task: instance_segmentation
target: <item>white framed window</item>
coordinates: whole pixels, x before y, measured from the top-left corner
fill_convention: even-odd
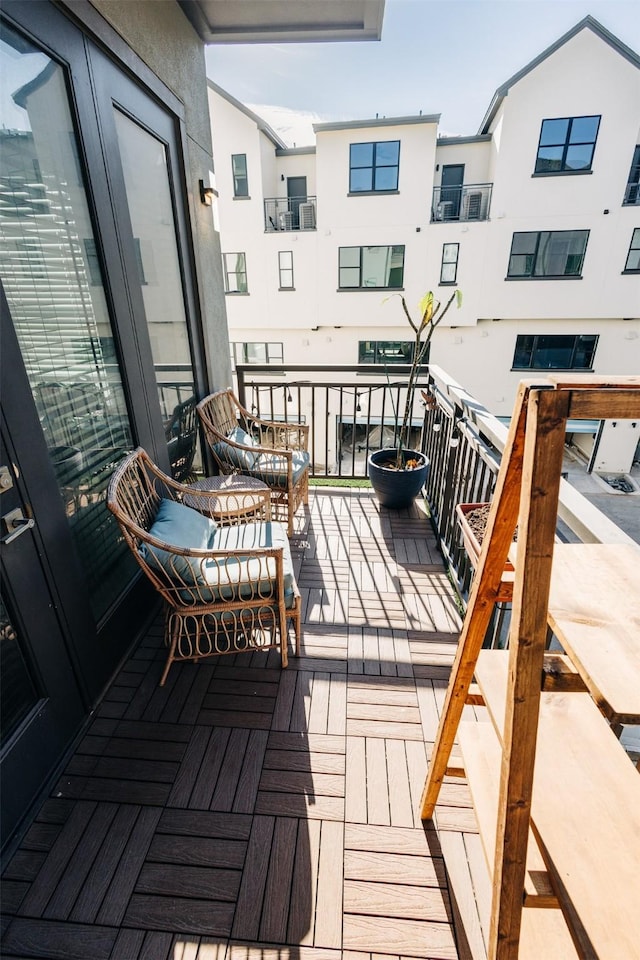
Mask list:
[[[246,294],[248,291],[245,253],[238,252],[236,253],[224,253],[223,257],[225,292],[230,294],[241,293]]]
[[[444,243],[443,247],[440,280],[440,285],[452,284],[456,284],[459,250],[459,243]]]
[[[294,290],[293,260],[293,251],[278,251],[279,282],[279,290]]]

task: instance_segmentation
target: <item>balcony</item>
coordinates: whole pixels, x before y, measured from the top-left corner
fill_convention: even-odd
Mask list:
[[[432,825],[420,821],[420,796],[453,662],[472,571],[454,519],[454,504],[491,497],[507,429],[440,369],[424,371],[423,387],[433,401],[414,410],[414,440],[432,459],[427,498],[398,513],[380,508],[368,488],[312,487],[309,505],[297,514],[292,550],[303,601],[303,649],[282,672],[276,650],[174,665],[164,688],[157,686],[165,658],[159,616],[121,668],[3,873],[3,954],[16,957],[192,960],[333,960],[371,957],[486,958],[479,918],[490,896],[472,799],[464,778],[447,776]],[[326,482],[363,476],[366,451],[393,438],[405,390],[402,367],[393,370],[393,384],[374,368],[287,369],[287,380],[272,368],[238,367],[239,388],[248,406],[286,421],[304,416],[313,427],[314,475]],[[625,535],[563,481],[559,537],[606,542]],[[502,645],[509,608],[499,604],[486,644]],[[483,707],[468,705],[469,719],[483,719]]]
[[[431,222],[470,221],[486,221],[489,217],[492,189],[493,184],[470,184],[458,186],[434,187],[431,212]]]
[[[300,196],[302,197],[276,198],[264,199],[264,210],[265,232],[270,233],[280,231],[307,231],[316,229],[316,197]]]

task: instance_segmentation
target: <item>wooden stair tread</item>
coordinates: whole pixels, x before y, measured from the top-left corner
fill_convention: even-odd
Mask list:
[[[613,723],[640,723],[640,644],[636,641],[640,619],[640,548],[625,544],[556,544],[554,551],[548,616],[549,624],[586,684],[598,705]]]
[[[501,746],[491,723],[463,722],[458,727],[458,736],[463,757],[465,771],[471,793],[489,873],[493,875],[496,840],[496,829],[501,759]],[[552,888],[544,861],[534,837],[530,834],[527,856],[527,870],[525,875],[524,906],[531,907],[558,908],[558,900]]]
[[[640,861],[640,777],[588,693],[545,693],[541,694],[531,820],[561,904],[571,916],[573,929],[585,952],[600,957],[640,957],[640,913],[637,908],[637,866]],[[498,733],[504,726],[509,653],[505,651],[482,651],[477,662],[476,676]]]

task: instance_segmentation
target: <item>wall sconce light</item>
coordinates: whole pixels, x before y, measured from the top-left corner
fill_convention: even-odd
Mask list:
[[[217,190],[210,186],[205,186],[204,180],[200,179],[199,182],[199,186],[200,198],[203,205],[210,206],[213,204],[213,198],[218,196]]]
[[[285,177],[284,174],[281,174],[280,180],[283,182],[285,181]]]

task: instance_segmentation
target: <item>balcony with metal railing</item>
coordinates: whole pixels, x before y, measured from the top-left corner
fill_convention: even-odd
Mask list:
[[[264,210],[265,232],[269,233],[281,231],[307,231],[316,229],[316,196],[299,196],[295,197],[265,198],[264,203]]]
[[[431,222],[470,221],[484,221],[489,219],[493,183],[471,184],[456,186],[442,186],[434,187],[431,211]]]

